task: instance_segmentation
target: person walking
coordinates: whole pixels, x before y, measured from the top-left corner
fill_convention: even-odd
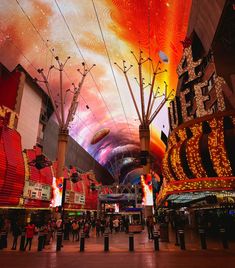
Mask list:
[[[106,223],[105,219],[101,219],[100,226],[100,231],[102,236],[103,236],[105,229],[105,223]]]
[[[77,221],[75,219],[72,224],[72,238],[74,243],[74,240],[79,241],[79,239],[77,238],[79,238],[78,234],[79,230],[79,226]]]
[[[120,222],[118,218],[115,218],[113,221],[113,226],[115,230],[116,233],[119,232],[119,226]]]
[[[148,217],[146,222],[148,234],[148,238],[149,240],[153,239],[154,224],[153,217],[149,216]]]
[[[101,228],[99,227],[101,227],[101,223],[100,219],[97,219],[96,222],[96,236],[99,237],[100,235]]]
[[[111,235],[113,231],[113,220],[110,216],[109,224]]]
[[[24,248],[25,251],[28,245],[29,245],[29,252],[31,249],[32,241],[34,234],[35,225],[31,222],[26,226],[26,244]]]
[[[12,227],[13,240],[13,244],[11,249],[14,250],[16,250],[17,246],[18,237],[21,235],[21,229],[18,223],[16,222]]]
[[[3,248],[7,248],[7,240],[8,234],[10,227],[10,225],[8,219],[4,219],[3,223],[1,224],[0,231],[1,247]]]
[[[43,223],[40,227],[39,225],[38,232],[38,251],[42,251],[42,250],[44,246],[44,226]]]
[[[69,240],[69,236],[71,227],[71,223],[70,223],[69,219],[65,219],[64,224],[64,240]]]
[[[44,237],[43,240],[43,247],[44,249],[46,244],[47,245],[48,230],[48,228],[47,224],[44,224],[43,237]]]
[[[91,237],[89,236],[90,228],[89,222],[86,222],[84,226],[83,232],[84,232],[86,238],[87,238]]]
[[[49,245],[52,237],[52,225],[51,221],[48,221],[47,226],[47,230],[46,243],[44,244]]]

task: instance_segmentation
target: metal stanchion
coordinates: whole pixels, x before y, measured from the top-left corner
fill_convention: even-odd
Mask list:
[[[205,230],[203,229],[199,229],[200,241],[202,250],[203,249],[207,249],[206,236]]]
[[[221,238],[223,246],[224,249],[228,249],[229,248],[228,243],[226,232],[227,231],[223,228],[220,229]]]
[[[24,251],[25,241],[25,231],[22,231],[21,235],[20,244],[20,251]]]
[[[58,229],[57,234],[57,238],[56,251],[60,251],[62,246],[62,245],[63,230],[62,229]],[[42,237],[43,239],[43,236]]]
[[[159,251],[159,241],[158,232],[156,231],[153,232],[154,240],[154,249],[155,251]]]
[[[108,232],[105,232],[104,235],[104,251],[109,251],[109,236]]]
[[[85,249],[85,233],[83,232],[81,233],[80,244],[80,252],[83,252]]]
[[[185,247],[185,243],[184,230],[180,229],[182,230],[178,230],[179,235],[180,245],[181,250],[185,250],[186,248]]]
[[[134,234],[133,233],[129,233],[129,251],[134,251]]]

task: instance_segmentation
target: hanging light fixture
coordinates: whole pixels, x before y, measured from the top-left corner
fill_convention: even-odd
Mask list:
[[[31,166],[33,166],[39,170],[44,169],[42,168],[48,167],[52,165],[52,162],[47,159],[46,159],[45,155],[41,154],[42,155],[37,155],[36,158],[28,163]]]

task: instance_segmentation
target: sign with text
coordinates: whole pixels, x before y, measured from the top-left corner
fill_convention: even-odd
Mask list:
[[[66,191],[65,198],[65,203],[74,204],[78,204],[85,205],[85,195],[83,194],[71,191]]]
[[[29,181],[25,181],[25,183],[23,195],[24,198],[41,200],[48,201],[50,201],[51,197],[51,187],[50,185],[42,184],[28,180]]]

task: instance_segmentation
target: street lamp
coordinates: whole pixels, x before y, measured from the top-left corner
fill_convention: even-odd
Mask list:
[[[59,239],[58,236],[58,231],[57,234],[57,244],[56,248],[58,252],[61,249],[62,245],[62,230],[64,223],[64,206],[65,202],[66,192],[67,181],[70,180],[74,183],[76,183],[81,180],[82,180],[81,177],[77,171],[75,173],[75,171],[71,173],[71,170],[72,166],[70,166],[69,178],[63,178],[62,195],[60,210],[61,214],[61,226],[59,234]]]
[[[131,52],[137,64],[138,68],[138,78],[139,79],[135,78],[138,84],[141,103],[140,107],[138,107],[134,93],[127,74],[129,70],[133,67],[133,65],[127,66],[124,59],[121,66],[116,63],[113,63],[123,72],[134,106],[136,111],[140,122],[139,128],[140,148],[140,156],[141,163],[143,167],[143,174],[146,175],[150,173],[150,158],[149,154],[150,148],[150,125],[156,117],[167,101],[169,101],[171,97],[174,97],[173,88],[168,94],[168,86],[164,80],[165,88],[164,92],[161,96],[158,88],[154,93],[154,87],[156,80],[157,75],[165,72],[168,70],[161,70],[160,66],[161,62],[159,61],[155,67],[152,60],[153,59],[149,58],[144,59],[143,55],[143,51],[140,50],[138,58],[132,50]],[[145,62],[150,62],[152,67],[152,78],[150,82],[146,86],[142,71],[142,67]],[[147,108],[145,108],[145,94],[144,89],[150,85],[150,90],[147,104]],[[153,109],[157,98],[163,97],[163,99],[157,108]],[[146,214],[151,214],[151,212],[147,212]]]
[[[35,81],[44,83],[52,104],[55,114],[57,120],[59,125],[58,143],[57,158],[58,160],[56,174],[56,178],[63,177],[63,171],[65,163],[65,156],[67,147],[69,132],[69,125],[73,119],[77,109],[78,105],[78,98],[86,77],[87,75],[95,65],[94,63],[91,67],[87,67],[86,63],[82,61],[82,68],[76,70],[81,74],[81,78],[77,86],[72,82],[73,91],[69,90],[65,91],[63,88],[63,76],[64,68],[66,64],[70,57],[67,57],[64,63],[61,62],[58,56],[56,56],[55,59],[57,63],[57,67],[53,65],[49,68],[48,74],[45,74],[43,69],[38,69],[38,73],[42,76],[42,80],[35,79]],[[58,94],[60,101],[60,108],[56,103],[52,89],[50,84],[48,80],[50,72],[53,68],[59,72],[59,85]],[[72,92],[73,98],[72,99],[68,106],[69,107],[68,112],[66,117],[66,110],[65,106],[66,94],[68,92]]]

